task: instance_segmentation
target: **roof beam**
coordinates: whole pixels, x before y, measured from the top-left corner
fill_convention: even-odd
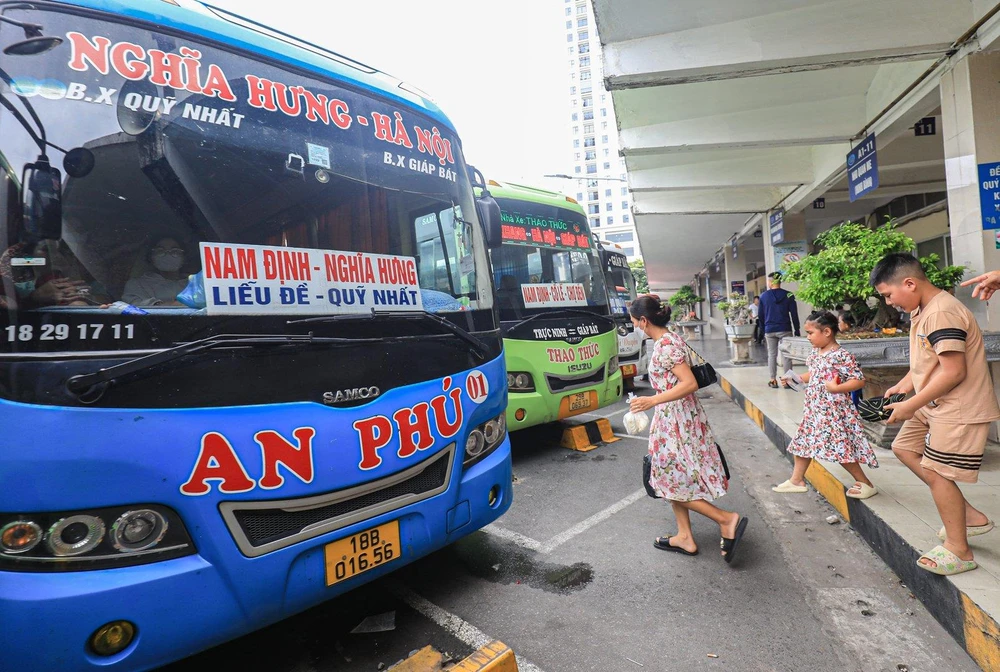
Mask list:
[[[722,190],[714,188],[647,192],[634,192],[633,197],[633,210],[637,215],[664,214],[744,214],[749,217],[752,213],[765,211],[773,207],[784,199],[795,188],[785,187],[742,187]]]

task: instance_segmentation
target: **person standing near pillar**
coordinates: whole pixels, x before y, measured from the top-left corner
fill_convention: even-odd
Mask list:
[[[777,388],[777,363],[779,344],[782,338],[793,335],[800,336],[799,320],[794,295],[781,288],[782,276],[780,270],[769,274],[769,289],[761,294],[758,313],[767,345],[769,374],[768,387]],[[792,361],[783,359],[783,371],[788,372],[792,370]],[[791,389],[787,382],[782,381],[782,386],[786,389]]]
[[[753,339],[754,343],[759,345],[763,343],[763,336],[759,313],[760,300],[760,296],[755,296],[749,307],[754,323],[754,330]]]

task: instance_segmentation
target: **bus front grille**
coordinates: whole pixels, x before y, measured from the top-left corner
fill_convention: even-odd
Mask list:
[[[605,366],[601,365],[597,370],[590,374],[586,374],[578,376],[559,376],[552,374],[545,374],[545,378],[547,386],[552,393],[557,393],[569,390],[593,385],[604,381],[605,375]]]
[[[244,502],[224,502],[220,506],[223,517],[241,552],[248,557],[256,557],[432,497],[447,490],[453,466],[455,446],[454,442],[435,455],[404,471],[385,478],[349,488],[310,497],[276,501]]]

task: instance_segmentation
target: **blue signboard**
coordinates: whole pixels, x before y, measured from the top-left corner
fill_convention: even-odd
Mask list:
[[[1000,229],[1000,162],[978,164],[979,187],[983,230]]]
[[[769,219],[769,229],[772,245],[779,244],[784,241],[783,218],[784,210],[778,210],[771,213]]]
[[[879,178],[875,134],[870,134],[847,155],[848,184],[850,201],[853,202],[874,190],[879,186]]]

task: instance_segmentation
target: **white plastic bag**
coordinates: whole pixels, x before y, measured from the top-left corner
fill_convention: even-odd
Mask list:
[[[638,435],[643,433],[649,428],[649,418],[645,412],[640,412],[634,413],[630,411],[623,416],[623,421],[626,431],[630,435]],[[634,393],[630,393],[625,401],[631,402],[635,397]]]

